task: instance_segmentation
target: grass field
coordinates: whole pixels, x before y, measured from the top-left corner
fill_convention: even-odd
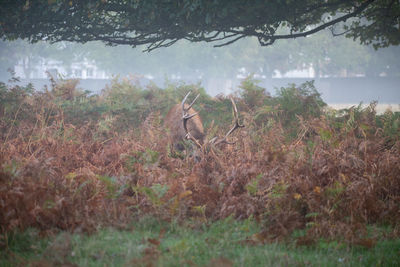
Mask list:
[[[32,229],[12,236],[8,250],[1,252],[0,266],[96,266],[400,266],[400,240],[381,240],[377,239],[373,246],[369,248],[364,245],[349,246],[338,242],[327,242],[321,241],[312,246],[296,246],[296,242],[270,243],[265,244],[259,240],[260,227],[252,220],[237,221],[230,218],[209,224],[194,222],[187,222],[183,225],[172,223],[159,222],[154,219],[147,218],[133,224],[131,230],[123,231],[112,228],[103,228],[93,235],[79,234],[73,234],[62,232],[50,237],[40,238],[37,231]]]

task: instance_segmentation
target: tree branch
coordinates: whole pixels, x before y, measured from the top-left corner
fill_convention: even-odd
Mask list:
[[[226,46],[235,42],[238,41],[238,40],[243,38],[247,36],[243,34],[244,35],[242,35],[227,42],[220,44],[212,46],[215,47],[219,47]]]
[[[304,32],[292,34],[282,35],[268,36],[266,39],[265,37],[258,34],[256,35],[259,39],[260,44],[264,46],[273,44],[275,40],[281,39],[285,39],[301,37],[305,37],[312,34],[322,30],[339,22],[345,21],[348,19],[357,15],[366,9],[372,2],[377,1],[375,0],[368,0],[352,12],[348,14],[330,21],[330,22],[325,23],[311,30]],[[263,40],[261,39],[265,39],[268,41]]]

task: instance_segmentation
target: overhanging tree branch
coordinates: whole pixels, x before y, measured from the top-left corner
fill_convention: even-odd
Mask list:
[[[267,36],[258,35],[257,37],[259,38],[260,44],[265,46],[273,44],[275,40],[284,39],[296,38],[301,37],[305,37],[312,34],[327,28],[340,22],[343,22],[350,18],[355,16],[355,15],[359,14],[367,8],[371,3],[375,1],[376,0],[368,0],[352,12],[348,14],[338,18],[334,19],[315,28],[311,30],[304,32],[291,34],[281,35]],[[268,40],[265,42],[264,44],[264,40]]]
[[[147,45],[147,51],[169,46],[182,39],[194,42],[216,42],[215,47],[227,46],[245,37],[256,37],[262,46],[271,45],[277,40],[304,37],[338,24],[342,22],[346,22],[344,29],[348,36],[361,39],[362,44],[379,40],[381,46],[400,43],[400,34],[393,30],[393,23],[400,14],[400,2],[395,0],[324,0],[273,0],[257,1],[247,4],[240,0],[193,1],[189,0],[104,1],[100,0],[74,1],[3,0],[0,9],[0,38],[7,39],[23,38],[35,42],[43,40],[54,42],[66,40],[85,43],[85,42],[98,40],[110,45],[128,45],[132,46]],[[324,17],[336,14],[346,14],[326,22]],[[284,27],[288,28],[290,34],[279,34],[279,30]],[[346,21],[351,18],[351,22]]]

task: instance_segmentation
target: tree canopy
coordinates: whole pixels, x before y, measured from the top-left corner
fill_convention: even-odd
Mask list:
[[[147,51],[172,45],[182,38],[193,42],[214,42],[216,46],[225,46],[245,37],[256,37],[262,46],[272,45],[277,40],[304,37],[329,27],[334,35],[345,35],[350,38],[359,39],[362,44],[373,44],[375,48],[400,44],[400,2],[396,0],[283,0],[165,0],[89,0],[85,1],[63,0],[2,0],[0,8],[0,37],[9,40],[20,38],[35,42],[44,40],[52,42],[69,41],[84,43],[90,41],[101,41],[111,45],[128,45],[132,46],[147,45]]]

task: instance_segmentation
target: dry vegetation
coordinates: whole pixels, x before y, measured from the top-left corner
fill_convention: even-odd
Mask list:
[[[222,96],[212,99],[196,86],[169,86],[164,90],[152,86],[145,89],[129,81],[116,81],[99,95],[90,95],[77,89],[76,81],[54,82],[51,89],[38,92],[28,87],[0,84],[0,243],[6,244],[7,233],[32,227],[40,229],[43,234],[59,230],[92,232],[107,224],[125,229],[132,220],[147,213],[162,219],[182,221],[195,218],[199,223],[232,216],[241,219],[251,216],[262,222],[264,230],[255,237],[259,241],[284,240],[297,229],[304,229],[305,233],[296,239],[299,244],[312,244],[321,237],[372,246],[375,240],[367,235],[367,224],[390,226],[392,237],[400,234],[400,137],[399,113],[387,112],[380,116],[376,116],[373,104],[366,108],[356,107],[338,112],[327,109],[310,83],[281,89],[276,97],[270,97],[249,78],[242,83],[241,90],[235,97],[245,129],[234,133],[235,145],[209,150],[198,164],[191,158],[171,155],[162,124],[163,114],[189,90],[197,90],[201,95],[197,109],[202,111],[208,128],[216,120],[209,134],[225,132],[231,123],[230,100]]]

